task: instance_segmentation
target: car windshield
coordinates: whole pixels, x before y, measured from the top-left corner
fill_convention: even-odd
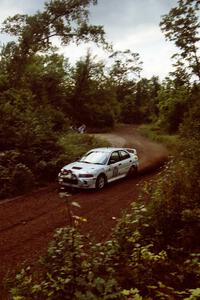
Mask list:
[[[106,164],[106,163],[108,159],[108,153],[97,151],[94,151],[90,152],[84,155],[80,160],[80,162],[90,163],[95,164],[102,164],[102,165]]]

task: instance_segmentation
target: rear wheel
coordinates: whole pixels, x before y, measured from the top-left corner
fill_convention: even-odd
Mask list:
[[[137,166],[132,165],[129,170],[128,175],[127,173],[128,177],[133,177],[137,174],[138,170]]]
[[[106,179],[105,175],[102,174],[98,176],[96,182],[96,189],[98,190],[103,189],[106,184]]]

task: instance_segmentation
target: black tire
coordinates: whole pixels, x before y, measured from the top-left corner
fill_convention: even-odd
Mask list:
[[[128,174],[126,175],[131,178],[132,177],[136,176],[138,172],[138,170],[137,166],[133,165],[130,167]]]
[[[103,189],[105,187],[106,183],[106,178],[104,174],[100,174],[97,178],[96,183],[96,189],[99,190]]]

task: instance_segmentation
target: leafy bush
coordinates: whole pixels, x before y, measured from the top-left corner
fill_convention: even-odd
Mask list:
[[[200,277],[199,268],[200,264],[199,247],[200,213],[199,198],[200,182],[199,180],[200,176],[199,161],[200,155],[199,135],[200,131],[195,130],[198,120],[194,119],[191,123],[194,138],[181,140],[182,145],[178,150],[173,160],[168,163],[163,171],[155,181],[145,185],[142,193],[140,197],[141,204],[133,204],[130,213],[125,215],[120,221],[114,235],[120,246],[120,251],[122,266],[119,272],[128,273],[129,281],[129,287],[134,286],[139,289],[142,294],[150,295],[155,299],[186,299],[191,294],[191,299],[197,299],[192,294],[197,295],[199,291],[195,289],[200,285]]]
[[[199,141],[200,135],[200,100],[199,102],[200,94],[200,86],[194,86],[192,90],[191,94],[189,98],[189,102],[190,108],[185,115],[184,122],[181,124],[180,129],[180,133],[183,138],[190,140],[195,140]]]
[[[15,166],[12,176],[12,181],[11,181],[14,192],[15,192],[18,194],[25,193],[23,192],[28,192],[33,187],[35,183],[35,179],[33,174],[30,169],[26,166],[20,163]]]
[[[12,196],[20,194],[28,191],[31,190],[35,183],[35,179],[33,174],[31,170],[25,165],[21,163],[20,162],[20,153],[16,151],[10,151],[12,150],[8,151],[0,152],[0,166],[1,174],[0,181],[1,189],[0,198],[3,198],[7,196]]]
[[[121,295],[119,287],[113,275],[114,271],[109,262],[111,254],[112,245],[106,243],[104,247],[100,244],[92,246],[88,243],[86,239],[82,236],[73,228],[69,228],[58,229],[54,237],[54,240],[49,248],[46,256],[42,262],[42,273],[33,275],[28,268],[16,276],[16,287],[11,290],[12,299],[27,299],[50,299],[76,299],[85,300],[116,299]]]
[[[0,175],[1,173],[0,180],[0,184],[1,188],[0,193],[0,198],[3,198],[13,193],[13,188],[12,184],[13,180],[13,171],[15,167],[19,162],[19,152],[10,150],[8,151],[6,151],[0,152]]]
[[[92,135],[88,134],[69,133],[62,136],[61,136],[59,144],[63,147],[64,151],[64,152],[60,157],[60,164],[62,161],[66,164],[77,159],[92,148],[104,147],[108,147],[110,143],[105,140],[98,138],[97,138]]]

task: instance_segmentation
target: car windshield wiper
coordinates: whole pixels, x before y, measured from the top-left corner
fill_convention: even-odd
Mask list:
[[[79,162],[91,164],[91,162],[79,160],[81,161]]]

